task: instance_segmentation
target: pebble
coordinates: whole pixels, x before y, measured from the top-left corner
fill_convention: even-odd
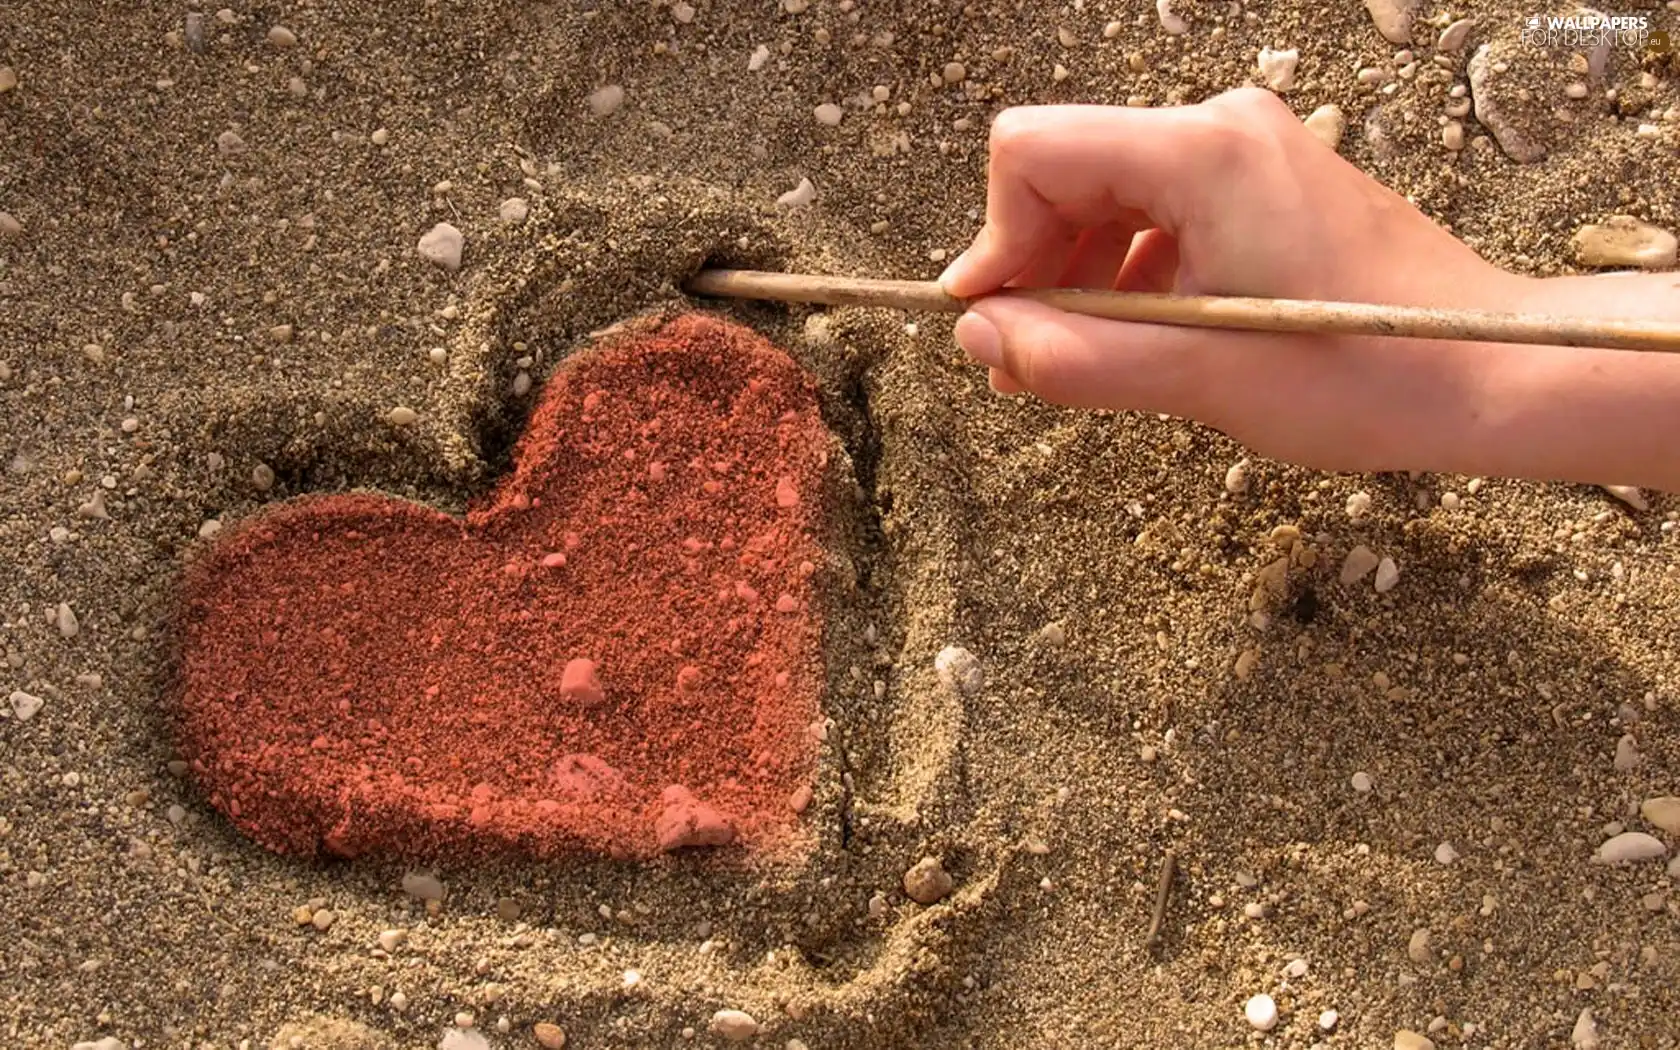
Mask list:
[[[240,135],[230,129],[220,133],[216,140],[218,151],[224,155],[231,155],[242,153],[246,148],[246,144]]]
[[[1371,511],[1373,504],[1373,499],[1367,492],[1359,491],[1350,495],[1346,502],[1345,511],[1350,520],[1359,521],[1366,517]]]
[[[315,910],[311,917],[311,923],[317,930],[325,931],[331,927],[337,918],[336,913],[329,909],[322,908]]]
[[[1266,1032],[1272,1030],[1277,1024],[1279,1017],[1277,1005],[1271,996],[1265,993],[1259,993],[1248,999],[1244,1007],[1244,1015],[1249,1024],[1258,1031]]]
[[[24,227],[20,220],[8,212],[0,211],[0,238],[9,240],[21,237]]]
[[[1461,857],[1458,851],[1448,842],[1441,842],[1434,851],[1434,860],[1443,865],[1451,865]]]
[[[1248,460],[1241,460],[1227,470],[1224,480],[1224,487],[1227,492],[1233,495],[1240,495],[1247,492],[1249,487],[1248,468]]]
[[[1156,0],[1155,6],[1159,22],[1163,30],[1170,35],[1180,35],[1186,32],[1188,27],[1184,20],[1173,12],[1171,0]]]
[[[1296,83],[1296,71],[1299,59],[1299,49],[1277,50],[1262,48],[1258,55],[1257,66],[1268,87],[1277,92],[1285,92],[1294,88]]]
[[[1339,574],[1339,580],[1344,586],[1356,583],[1376,569],[1383,560],[1366,546],[1360,545],[1351,549],[1345,558]]]
[[[44,701],[41,697],[19,690],[11,692],[8,699],[14,715],[20,721],[27,721],[33,718],[41,709],[44,705]]]
[[[1533,163],[1546,155],[1546,149],[1528,136],[1508,120],[1500,105],[1493,79],[1497,71],[1491,58],[1489,45],[1485,44],[1478,49],[1469,62],[1470,93],[1474,101],[1474,110],[1477,120],[1492,132],[1501,149],[1513,160],[1519,163]]]
[[[911,899],[923,905],[932,905],[943,899],[952,891],[954,882],[950,874],[945,871],[937,858],[924,857],[906,871],[902,879],[904,890]]]
[[[417,242],[418,253],[426,260],[450,272],[459,271],[464,245],[464,235],[458,228],[445,221],[436,225]]]
[[[270,45],[279,48],[291,48],[299,42],[295,33],[289,28],[283,25],[275,25],[267,32],[267,40]]]
[[[486,1037],[475,1029],[456,1027],[445,1030],[437,1045],[437,1050],[492,1050]]]
[[[1454,119],[1442,127],[1441,134],[1442,143],[1447,148],[1456,152],[1462,149],[1465,144],[1465,130],[1463,124]]]
[[[388,128],[381,127],[373,131],[370,136],[370,140],[374,146],[382,147],[388,144],[391,137],[391,133]]]
[[[1618,772],[1630,772],[1634,770],[1641,764],[1642,756],[1639,750],[1636,738],[1630,734],[1623,734],[1618,740],[1615,750],[1613,761],[1613,768]]]
[[[1643,832],[1625,831],[1611,838],[1600,846],[1593,856],[1594,864],[1619,865],[1663,858],[1667,852],[1665,845],[1655,837]]]
[[[767,63],[770,57],[770,51],[767,46],[761,44],[754,50],[749,58],[747,68],[749,72],[757,72]]]
[[[734,1009],[722,1009],[715,1012],[708,1024],[708,1031],[730,1042],[743,1042],[756,1036],[760,1027],[759,1022],[747,1012]]]
[[[15,70],[9,66],[0,66],[0,94],[5,94],[15,89],[18,85],[19,81]]]
[[[402,876],[401,887],[405,893],[422,900],[431,901],[441,901],[445,894],[445,887],[436,877],[426,873],[410,872]]]
[[[190,50],[196,53],[202,53],[205,49],[206,44],[205,23],[205,16],[202,12],[190,11],[185,14],[183,37],[184,41]]]
[[[1649,798],[1640,805],[1640,816],[1648,823],[1669,835],[1680,835],[1680,797],[1670,796]]]
[[[1345,115],[1339,106],[1332,104],[1320,105],[1304,119],[1304,123],[1307,129],[1330,149],[1337,149],[1346,129],[1347,123]]]
[[[1571,1044],[1578,1050],[1596,1050],[1601,1045],[1596,1023],[1590,1008],[1583,1008],[1576,1019],[1571,1032]]]
[[[979,692],[984,686],[984,673],[979,661],[971,652],[962,647],[948,646],[935,655],[934,665],[938,678],[945,687],[964,695],[969,695]]]
[[[393,993],[388,1000],[390,1007],[397,1012],[401,1012],[405,1010],[408,1004],[408,997],[400,990]]]
[[[1418,928],[1409,937],[1406,952],[1407,956],[1415,965],[1426,965],[1432,961],[1431,942],[1431,931],[1427,928]]]
[[[533,1033],[539,1045],[549,1050],[563,1050],[566,1042],[566,1036],[564,1030],[556,1024],[549,1022],[539,1022],[533,1028]]]
[[[672,14],[677,22],[684,24],[692,23],[696,15],[696,10],[692,5],[687,3],[683,0],[679,0],[672,8]]]
[[[1387,41],[1397,44],[1406,44],[1412,40],[1411,24],[1422,0],[1365,0],[1365,6],[1377,29]]]
[[[380,948],[388,953],[393,953],[407,941],[408,935],[406,929],[386,929],[378,935],[377,942]]]
[[[806,207],[815,199],[815,189],[809,178],[802,177],[796,187],[778,196],[775,203],[778,207],[788,210],[794,210]]]
[[[512,197],[503,201],[498,208],[498,214],[501,221],[505,223],[523,223],[529,214],[529,205],[526,199],[519,197]]]
[[[625,99],[625,92],[621,85],[609,84],[597,89],[588,96],[588,106],[595,117],[602,118],[612,115],[620,109]]]
[[[266,492],[272,488],[276,479],[274,471],[267,464],[259,463],[253,468],[251,476],[253,485],[260,491]]]
[[[74,1043],[71,1050],[129,1050],[129,1044],[118,1038],[108,1036],[95,1041],[85,1041]]]
[[[1385,593],[1390,590],[1398,583],[1400,572],[1395,562],[1390,557],[1384,557],[1378,564],[1374,581],[1374,586],[1377,593]]]
[[[1353,774],[1350,781],[1352,788],[1358,793],[1369,793],[1374,786],[1372,777],[1364,771],[1360,771]]]
[[[1298,980],[1306,976],[1309,970],[1309,962],[1303,958],[1298,958],[1291,961],[1284,967],[1283,972],[1285,977]]]
[[[1340,1019],[1338,1011],[1334,1009],[1326,1009],[1320,1013],[1317,1023],[1321,1031],[1328,1032],[1333,1030],[1338,1024]]]
[[[1437,42],[1437,50],[1446,53],[1456,53],[1461,51],[1468,38],[1469,34],[1476,24],[1474,18],[1462,18],[1453,22],[1442,31]]]
[[[813,114],[818,124],[831,127],[838,126],[843,118],[843,110],[839,105],[832,103],[824,103],[814,107]]]
[[[1435,1050],[1435,1043],[1425,1036],[1409,1029],[1401,1029],[1395,1033],[1393,1044],[1394,1050]]]
[[[953,61],[947,63],[942,69],[942,77],[946,84],[958,84],[967,78],[966,68],[962,62]]]
[[[411,408],[404,406],[397,406],[390,410],[387,416],[388,422],[396,426],[407,426],[416,422],[419,417],[417,412]]]
[[[1584,226],[1575,233],[1572,243],[1577,260],[1581,265],[1597,267],[1629,267],[1659,270],[1674,267],[1677,259],[1677,239],[1674,234],[1628,215],[1616,215],[1601,224]]]
[[[68,639],[76,636],[79,632],[79,622],[74,612],[67,603],[61,603],[57,606],[56,615],[56,622],[62,636]]]

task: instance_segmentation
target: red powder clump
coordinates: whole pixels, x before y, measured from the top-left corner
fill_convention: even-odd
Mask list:
[[[636,858],[686,846],[773,846],[790,840],[814,769],[821,626],[808,566],[818,558],[812,500],[786,501],[786,491],[817,492],[826,460],[826,435],[810,382],[787,356],[747,330],[696,315],[578,353],[551,378],[515,453],[515,470],[463,521],[421,505],[369,493],[300,498],[251,517],[225,532],[187,575],[182,596],[180,725],[183,749],[211,802],[258,843],[291,854],[478,855],[513,852],[545,857],[582,850]]]

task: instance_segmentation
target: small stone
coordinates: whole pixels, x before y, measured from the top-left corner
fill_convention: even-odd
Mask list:
[[[1612,485],[1605,485],[1600,488],[1636,511],[1644,512],[1648,510],[1649,506],[1640,489],[1634,486]]]
[[[1299,49],[1275,50],[1263,47],[1258,56],[1257,65],[1263,79],[1268,87],[1275,92],[1286,92],[1295,88]]]
[[[1500,101],[1501,94],[1496,87],[1494,81],[1499,72],[1490,56],[1490,45],[1483,44],[1472,57],[1468,67],[1471,93],[1477,120],[1492,132],[1499,146],[1511,159],[1520,163],[1533,163],[1543,158],[1547,151],[1543,145],[1533,140],[1509,118]]]
[[[548,1022],[540,1022],[533,1026],[533,1034],[539,1045],[549,1050],[563,1050],[566,1042],[566,1036],[564,1030],[554,1023]]]
[[[952,891],[954,882],[950,874],[945,871],[937,858],[924,857],[905,872],[902,881],[904,890],[911,899],[923,905],[932,905],[943,899]]]
[[[1400,574],[1399,570],[1392,558],[1383,557],[1377,567],[1374,583],[1375,590],[1379,593],[1385,593],[1393,588],[1398,582]]]
[[[1456,53],[1462,50],[1472,29],[1476,23],[1474,18],[1463,18],[1453,22],[1442,31],[1437,42],[1437,50],[1446,53]]]
[[[229,156],[241,153],[246,149],[246,144],[240,135],[230,129],[219,134],[216,140],[218,151],[225,156]]]
[[[759,45],[752,53],[749,58],[747,67],[749,72],[757,72],[767,63],[770,57],[770,49],[765,45]]]
[[[1376,569],[1383,560],[1366,546],[1360,545],[1351,549],[1345,558],[1339,574],[1339,580],[1344,586],[1356,583]]]
[[[597,89],[588,96],[588,106],[595,117],[602,118],[612,115],[620,109],[625,99],[625,91],[620,85],[608,84]]]
[[[962,62],[952,61],[945,65],[942,72],[942,77],[946,84],[954,84],[961,83],[967,76],[966,68]]]
[[[1317,1020],[1318,1027],[1321,1031],[1328,1032],[1333,1031],[1339,1022],[1339,1013],[1334,1009],[1327,1009],[1321,1012]]]
[[[519,371],[515,376],[511,384],[512,394],[516,397],[523,397],[529,393],[533,382],[531,376],[526,371]]]
[[[189,49],[196,53],[202,53],[206,48],[205,16],[202,12],[190,11],[185,14],[183,34],[184,41]]]
[[[1432,961],[1433,957],[1431,949],[1431,931],[1427,928],[1417,928],[1410,936],[1406,950],[1407,957],[1416,965],[1426,965]]]
[[[1339,106],[1327,104],[1318,107],[1304,119],[1304,125],[1312,134],[1332,150],[1337,149],[1346,129],[1347,123],[1345,115]]]
[[[1249,487],[1248,468],[1248,460],[1241,460],[1227,470],[1224,480],[1225,491],[1233,495],[1240,495],[1247,492]]]
[[[934,665],[938,678],[945,687],[965,695],[977,694],[984,686],[984,672],[978,659],[969,651],[962,647],[948,646],[936,655]]]
[[[732,1009],[723,1009],[715,1012],[708,1024],[708,1031],[729,1042],[742,1042],[750,1039],[757,1035],[760,1025],[754,1017],[744,1011]]]
[[[268,334],[271,341],[278,344],[288,344],[292,342],[295,332],[294,326],[287,324],[281,324],[270,327]]]
[[[1043,626],[1038,632],[1038,637],[1041,643],[1049,647],[1058,648],[1066,644],[1067,638],[1066,630],[1062,623],[1053,621]]]
[[[444,899],[445,887],[436,877],[426,873],[410,872],[402,876],[401,887],[404,892],[418,899],[428,901],[440,901]]]
[[[672,7],[672,14],[676,21],[683,24],[691,24],[697,13],[695,8],[683,0],[679,0]]]
[[[1353,774],[1350,780],[1351,786],[1356,792],[1363,793],[1369,793],[1373,788],[1373,779],[1369,774],[1363,771],[1360,771]]]
[[[1286,978],[1298,980],[1305,977],[1309,970],[1309,962],[1303,958],[1297,958],[1289,962],[1283,969],[1283,973]]]
[[[1450,865],[1457,861],[1461,856],[1449,842],[1441,842],[1434,852],[1434,858],[1439,864]]]
[[[1680,836],[1680,797],[1670,796],[1649,798],[1640,805],[1640,816],[1648,823],[1668,834]]]
[[[1175,14],[1172,9],[1172,0],[1156,0],[1156,10],[1159,22],[1163,30],[1170,35],[1180,35],[1186,32],[1188,27],[1183,18]]]
[[[787,210],[795,210],[808,206],[815,198],[815,189],[809,178],[802,177],[796,187],[780,195],[775,202],[777,207]]]
[[[77,616],[67,603],[61,603],[57,606],[56,615],[56,622],[62,636],[67,639],[75,637],[79,632],[80,626]]]
[[[838,126],[843,118],[843,110],[839,105],[832,103],[824,103],[814,107],[813,114],[818,124],[831,127]]]
[[[274,25],[268,32],[266,37],[269,44],[277,48],[291,48],[299,42],[295,33],[289,28],[283,25]]]
[[[1636,737],[1630,734],[1623,734],[1618,740],[1615,750],[1613,761],[1613,768],[1618,772],[1631,772],[1639,766],[1642,760],[1642,756],[1638,748]]]
[[[259,463],[253,468],[251,477],[254,487],[263,492],[269,491],[273,486],[276,480],[276,476],[273,470],[267,464]]]
[[[492,1050],[486,1037],[475,1029],[468,1027],[455,1027],[445,1031],[437,1044],[437,1050]]]
[[[0,211],[0,239],[12,240],[21,238],[24,228],[20,220],[8,212]]]
[[[395,952],[406,943],[408,936],[407,931],[402,929],[388,929],[381,932],[377,938],[377,942],[380,948],[389,954]]]
[[[408,1004],[408,997],[400,990],[395,992],[389,997],[388,1002],[391,1008],[395,1011],[400,1013],[405,1010]]]
[[[515,224],[524,222],[529,213],[529,203],[522,197],[513,197],[505,200],[498,206],[498,216],[503,223]]]
[[[19,690],[11,692],[8,699],[14,716],[20,721],[27,721],[33,718],[44,706],[44,701],[41,697]]]
[[[1367,493],[1360,491],[1350,495],[1346,502],[1345,511],[1350,520],[1359,521],[1369,515],[1373,505],[1373,498]]]
[[[381,127],[373,131],[370,136],[371,143],[375,146],[382,147],[388,144],[391,138],[391,133],[388,128]]]
[[[1598,225],[1586,225],[1576,232],[1572,242],[1577,260],[1581,265],[1596,267],[1628,267],[1658,270],[1675,267],[1677,258],[1677,239],[1674,234],[1626,215],[1616,215]]]
[[[11,66],[0,66],[0,95],[8,93],[18,86],[19,80],[16,72]]]
[[[458,228],[445,221],[436,225],[418,240],[417,250],[421,257],[443,269],[452,272],[458,271],[461,265],[464,243],[464,235]]]
[[[1422,0],[1365,0],[1365,6],[1377,29],[1387,41],[1397,44],[1406,44],[1412,40],[1411,24]]]
[[[1457,152],[1465,146],[1465,130],[1463,125],[1460,121],[1452,120],[1442,127],[1441,132],[1442,144],[1448,149]]]
[[[735,829],[727,817],[714,807],[698,800],[690,791],[680,785],[670,785],[661,794],[662,809],[655,823],[655,831],[661,849],[668,852],[691,847],[706,847],[727,845],[734,839]]]
[[[1277,1024],[1279,1017],[1278,1007],[1271,996],[1261,992],[1248,999],[1244,1007],[1245,1018],[1254,1029],[1264,1032],[1272,1030]]]
[[[1581,100],[1586,98],[1590,94],[1590,89],[1585,82],[1578,81],[1574,81],[1565,86],[1564,92],[1567,97],[1573,100]]]
[[[1435,1050],[1434,1042],[1422,1034],[1406,1029],[1401,1029],[1395,1033],[1393,1044],[1394,1050]]]
[[[1596,1023],[1590,1008],[1583,1008],[1577,1018],[1571,1032],[1571,1043],[1578,1050],[1596,1050],[1601,1045]]]
[[[332,926],[337,917],[336,913],[329,909],[322,908],[315,911],[311,918],[311,923],[316,929],[324,932]]]
[[[1609,865],[1619,865],[1663,858],[1667,853],[1666,846],[1655,837],[1643,832],[1626,831],[1616,835],[1601,845],[1592,858],[1595,863]]]
[[[386,418],[389,423],[396,426],[409,426],[416,422],[420,415],[414,410],[406,406],[397,406],[389,411]]]

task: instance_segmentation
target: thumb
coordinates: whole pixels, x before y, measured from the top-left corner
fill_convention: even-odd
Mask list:
[[[1150,411],[1203,419],[1206,406],[1220,403],[1218,387],[1227,384],[1236,369],[1215,369],[1216,357],[1230,364],[1235,353],[1252,349],[1253,334],[1114,321],[1066,312],[1024,297],[1001,295],[978,300],[958,321],[954,333],[959,344],[975,361],[1005,373],[1018,386],[1047,401],[1075,407]]]

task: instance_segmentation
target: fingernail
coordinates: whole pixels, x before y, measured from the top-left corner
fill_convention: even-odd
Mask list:
[[[949,294],[955,278],[960,274],[966,265],[965,261],[968,257],[969,252],[965,251],[951,261],[938,278],[937,283]]]
[[[955,324],[954,333],[957,343],[968,355],[980,364],[993,368],[1003,368],[1002,341],[998,329],[987,319],[974,311],[970,311],[963,314]]]

